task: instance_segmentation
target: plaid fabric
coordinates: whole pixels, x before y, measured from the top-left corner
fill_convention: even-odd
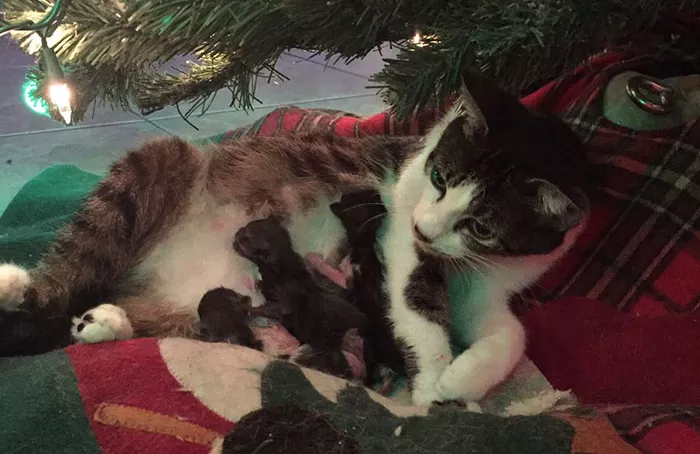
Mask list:
[[[671,406],[660,405],[656,406],[633,406],[618,408],[612,407],[604,410],[608,418],[623,437],[643,452],[652,453],[695,454],[700,450],[700,408],[689,406]]]
[[[601,183],[594,197],[589,225],[574,249],[531,290],[524,293],[514,304],[518,313],[550,300],[568,296],[578,296],[602,300],[625,311],[640,315],[693,311],[700,307],[700,241],[697,231],[700,213],[700,122],[694,122],[681,127],[663,131],[637,132],[616,126],[603,117],[600,95],[612,75],[650,63],[646,58],[626,58],[624,54],[612,52],[598,56],[572,75],[552,82],[522,101],[527,105],[557,113],[584,139],[591,160],[598,166]],[[345,136],[372,134],[405,135],[423,134],[439,117],[440,107],[417,114],[408,122],[400,123],[389,112],[363,118],[337,111],[306,110],[291,106],[276,110],[252,125],[229,133],[226,138],[231,139],[245,135],[271,135],[280,133],[324,130]]]
[[[700,243],[697,232],[700,209],[700,121],[695,121],[679,127],[661,131],[638,132],[617,126],[606,120],[602,113],[602,92],[610,78],[623,71],[637,69],[649,63],[645,58],[625,59],[618,55],[607,56],[571,77],[557,81],[550,87],[556,98],[572,100],[561,112],[561,116],[584,141],[591,159],[598,168],[601,180],[593,201],[592,212],[588,227],[570,254],[540,282],[540,287],[522,298],[524,302],[532,304],[567,296],[580,296],[604,301],[625,311],[640,315],[695,311],[700,306]]]

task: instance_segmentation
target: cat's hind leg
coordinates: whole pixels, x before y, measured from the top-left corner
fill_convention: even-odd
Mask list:
[[[135,333],[124,309],[111,304],[103,304],[85,312],[81,317],[74,317],[71,333],[76,342],[81,343],[94,343],[105,342],[115,340],[126,340],[132,338]]]
[[[8,311],[17,309],[21,305],[24,300],[24,294],[28,287],[31,281],[30,275],[28,271],[18,266],[11,264],[0,264],[0,310]]]
[[[75,316],[94,306],[98,302],[112,297],[116,287],[124,282],[128,275],[186,214],[192,203],[192,199],[205,180],[206,157],[202,151],[179,139],[170,138],[149,142],[129,153],[113,165],[107,177],[97,185],[70,222],[57,232],[55,241],[43,256],[38,266],[29,272],[30,278],[20,302],[25,309],[43,316],[67,315]],[[6,295],[0,294],[0,304],[10,297],[16,299],[20,286],[13,284],[6,287]],[[11,265],[3,265],[3,273],[7,277],[20,274],[19,282],[26,281],[23,274]]]

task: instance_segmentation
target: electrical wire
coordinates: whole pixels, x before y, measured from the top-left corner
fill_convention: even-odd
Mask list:
[[[0,18],[0,36],[11,31],[37,31],[49,29],[55,22],[63,11],[64,5],[64,0],[55,0],[53,6],[39,22],[35,23],[31,21],[26,21],[13,23]]]

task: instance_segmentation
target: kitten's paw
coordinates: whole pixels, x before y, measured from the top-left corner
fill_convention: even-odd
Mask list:
[[[437,391],[444,400],[459,400],[467,402],[478,402],[483,398],[493,385],[494,381],[489,370],[486,366],[480,367],[474,359],[470,356],[463,354],[450,364],[442,374],[436,386]]]
[[[79,343],[94,343],[105,342],[115,340],[125,340],[133,337],[133,329],[125,311],[121,308],[110,304],[103,304],[88,311],[79,318],[74,317],[71,332],[74,339]]]
[[[0,310],[15,310],[24,301],[24,294],[30,282],[30,276],[27,270],[12,264],[0,264]]]

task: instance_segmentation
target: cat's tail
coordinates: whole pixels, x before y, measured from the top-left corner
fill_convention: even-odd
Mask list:
[[[0,308],[12,308],[21,303],[34,312],[49,315],[63,314],[77,315],[109,298],[129,270],[139,262],[188,209],[194,191],[203,185],[206,169],[206,157],[204,153],[181,139],[168,138],[149,142],[132,151],[113,165],[107,177],[96,187],[69,224],[60,231],[53,245],[36,269],[27,271],[12,265],[0,265]]]

